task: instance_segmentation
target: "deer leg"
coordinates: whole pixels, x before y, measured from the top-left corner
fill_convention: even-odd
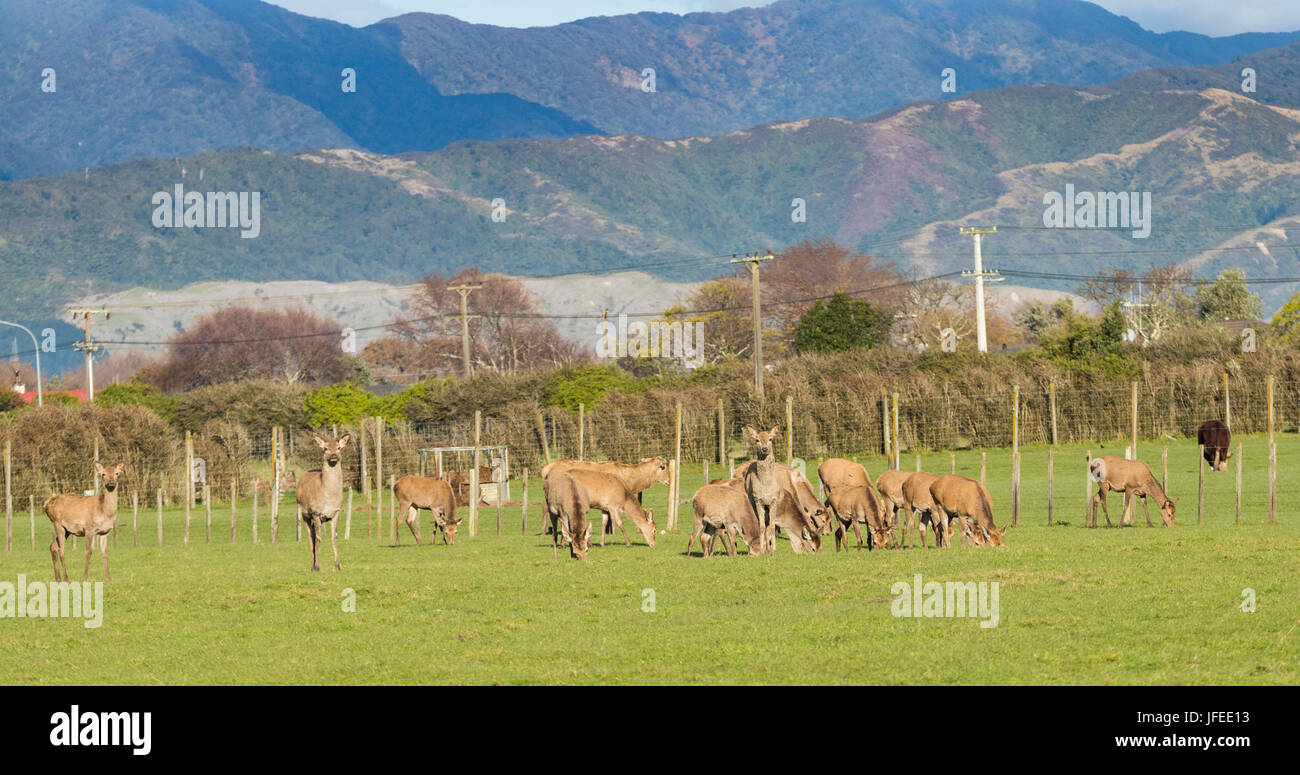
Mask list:
[[[83,571],[83,583],[88,579],[88,570],[89,564],[94,548],[95,540],[89,529],[87,529],[85,539],[85,567]]]
[[[56,577],[55,582],[60,581],[67,580],[66,571],[66,565],[64,565],[63,575],[60,574],[60,563],[63,558],[64,546],[63,541],[64,537],[60,528],[56,524],[54,527],[54,538],[51,543],[50,548],[54,569]]]
[[[601,534],[601,547],[605,548],[605,536],[608,531],[608,529],[610,522],[610,514],[607,512],[602,510],[602,517],[601,521],[602,525]]]
[[[1149,527],[1153,527],[1150,517],[1149,512],[1149,506],[1148,499],[1144,494],[1142,497],[1142,501],[1144,508],[1144,513],[1146,518],[1147,526]]]
[[[337,514],[335,518],[330,520],[332,549],[334,557],[334,568],[336,571],[341,570],[337,541]]]
[[[314,516],[306,520],[309,533],[309,539],[311,554],[311,560],[310,571],[319,571],[318,562],[318,537],[319,523]]]
[[[724,526],[720,531],[720,534],[729,557],[736,557],[736,548],[734,538],[730,533],[728,529]]]
[[[613,517],[619,528],[625,540],[626,546],[630,548],[632,545],[627,533],[625,523],[616,509],[613,516]]]
[[[109,564],[107,554],[108,535],[106,534],[100,536],[99,540],[100,546],[100,552],[103,560],[105,579],[106,582],[111,580],[109,570]]]
[[[422,542],[420,536],[418,523],[419,513],[419,509],[412,504],[407,507],[406,515],[407,514],[406,522],[414,537],[418,547],[422,546]]]
[[[862,536],[858,520],[855,517],[851,517],[851,522],[857,541],[858,546],[857,547],[860,551],[863,547],[863,543]]]
[[[1113,527],[1108,515],[1107,490],[1104,488],[1099,489],[1097,498],[1099,502],[1106,519],[1108,527]],[[1094,515],[1094,528],[1096,525],[1096,520]]]
[[[703,541],[702,537],[703,529],[703,523],[697,515],[692,535],[688,538],[688,544],[685,551],[685,556],[690,556],[692,547],[698,538],[701,542],[701,547],[703,551]]]

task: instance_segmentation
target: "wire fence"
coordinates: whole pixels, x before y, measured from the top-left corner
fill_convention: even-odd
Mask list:
[[[888,391],[852,402],[785,398],[672,402],[635,412],[572,412],[560,409],[513,410],[498,416],[482,416],[476,440],[474,417],[420,424],[371,418],[318,430],[291,427],[253,435],[235,422],[214,422],[188,433],[196,472],[195,496],[224,501],[270,490],[279,469],[281,491],[293,489],[295,476],[320,467],[322,455],[312,436],[351,434],[342,454],[346,485],[363,494],[405,475],[436,473],[422,463],[419,449],[503,445],[508,451],[511,475],[540,470],[548,460],[563,458],[633,462],[650,456],[679,457],[683,464],[719,463],[749,458],[742,428],[781,428],[778,452],[808,459],[897,451],[905,453],[1038,444],[1067,444],[1130,438],[1135,417],[1139,440],[1192,437],[1205,419],[1227,419],[1234,433],[1289,432],[1300,427],[1300,383],[1220,379],[1167,385],[1141,380],[1126,388],[1095,389],[1056,384],[1009,386],[1005,391],[971,395],[945,384],[926,391]],[[95,492],[94,462],[125,465],[122,494],[148,504],[182,502],[187,495],[187,438],[160,421],[150,427],[146,409],[120,406],[100,409],[90,422],[76,420],[73,408],[28,427],[19,423],[0,423],[0,442],[5,448],[5,495],[14,509],[38,508],[52,494]],[[443,476],[471,468],[472,451],[446,454]],[[485,453],[479,463],[491,469],[497,462]]]

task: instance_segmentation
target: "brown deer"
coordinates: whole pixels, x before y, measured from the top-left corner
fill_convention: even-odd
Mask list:
[[[746,466],[743,477],[746,493],[751,501],[763,532],[763,548],[765,553],[775,551],[775,532],[774,511],[787,491],[793,492],[793,484],[785,484],[789,479],[788,473],[783,477],[779,474],[774,454],[774,437],[779,434],[779,426],[774,426],[768,431],[758,431],[746,425],[743,432],[746,440],[754,442],[757,458]]]
[[[742,486],[733,479],[727,479],[721,484],[711,484],[701,487],[692,499],[695,518],[693,531],[685,552],[689,556],[695,540],[700,539],[704,558],[712,555],[714,536],[721,535],[728,556],[736,556],[735,539],[742,538],[749,547],[750,556],[762,554],[763,541],[756,513]]]
[[[550,522],[553,541],[553,559],[558,559],[558,546],[561,535],[567,541],[572,558],[587,561],[590,544],[591,527],[587,520],[587,513],[591,507],[590,496],[584,484],[567,471],[557,471],[543,480],[546,512]]]
[[[651,510],[644,509],[616,476],[602,472],[578,469],[573,469],[566,472],[584,486],[589,494],[590,507],[603,511],[602,520],[611,520],[622,528],[621,514],[625,513],[629,515],[642,534],[649,546],[654,547],[656,543],[656,528]],[[632,545],[624,529],[623,533],[627,547]],[[602,530],[602,548],[604,545],[604,534]]]
[[[812,522],[820,535],[828,535],[831,531],[831,524],[832,520],[825,506],[817,498],[808,479],[796,469],[791,469],[787,466],[781,466],[789,470],[790,479],[794,489],[793,494],[799,507]]]
[[[1109,519],[1106,496],[1108,491],[1113,490],[1123,493],[1123,510],[1127,511],[1132,498],[1141,497],[1148,527],[1153,527],[1149,513],[1148,496],[1155,496],[1165,527],[1173,526],[1175,518],[1175,500],[1169,498],[1146,464],[1140,461],[1104,455],[1089,462],[1089,475],[1092,481],[1098,484],[1098,491],[1091,501],[1089,527],[1097,528],[1096,512],[1097,504],[1100,503],[1109,528],[1113,526]]]
[[[937,475],[924,472],[910,472],[902,481],[901,489],[902,495],[902,505],[905,517],[904,538],[910,544],[911,532],[914,528],[918,530],[924,548],[928,548],[926,537],[926,524],[928,523],[935,535],[936,547],[943,546],[942,540],[946,537],[939,529],[943,522],[939,517],[929,487],[937,479]]]
[[[913,473],[899,470],[886,470],[880,474],[876,483],[876,487],[882,499],[882,505],[886,512],[891,538],[897,525],[900,511],[906,514],[904,504],[903,484]],[[908,524],[905,520],[904,526],[903,545],[909,549],[911,545],[910,533],[908,529]]]
[[[313,434],[313,438],[322,450],[322,469],[307,472],[297,480],[296,499],[303,521],[308,525],[311,548],[311,571],[319,571],[318,558],[320,544],[324,540],[321,534],[323,521],[330,524],[335,570],[341,570],[336,538],[337,526],[335,519],[342,509],[343,496],[342,451],[350,441],[350,432],[328,443],[318,435]]]
[[[935,513],[943,527],[944,545],[951,545],[952,520],[957,518],[959,526],[968,520],[972,526],[973,542],[978,545],[1002,546],[1004,533],[1010,527],[1009,523],[1000,529],[995,526],[992,502],[986,487],[981,483],[963,476],[950,474],[937,477],[930,485],[930,494],[935,506]]]
[[[436,478],[411,475],[395,480],[394,495],[398,504],[397,513],[405,520],[419,547],[421,543],[418,524],[419,510],[429,508],[434,519],[434,529],[441,533],[444,544],[454,546],[458,525],[463,521],[456,517],[457,501],[453,486],[447,482]],[[400,528],[396,533],[396,545],[400,546]]]
[[[54,539],[50,547],[55,573],[55,581],[70,581],[65,559],[65,544],[68,536],[83,536],[86,546],[83,582],[87,580],[90,559],[97,537],[104,563],[105,582],[110,580],[107,552],[107,535],[115,527],[117,518],[119,478],[125,467],[123,462],[107,470],[96,460],[93,471],[102,477],[103,492],[96,496],[61,494],[55,495],[43,502],[43,510],[52,523]]]
[[[871,485],[852,485],[840,484],[828,489],[826,504],[828,510],[838,521],[835,529],[836,551],[848,550],[847,529],[851,525],[857,539],[859,550],[864,546],[859,524],[868,524],[870,548],[884,548],[888,542],[888,526],[883,509]]]
[[[820,532],[807,513],[799,505],[792,494],[783,490],[777,504],[772,511],[772,532],[766,535],[770,540],[768,551],[775,554],[775,531],[778,527],[787,535],[794,553],[816,553],[821,551]]]
[[[829,458],[818,466],[818,474],[827,495],[837,486],[871,486],[871,480],[865,467],[855,461],[839,458]]]
[[[567,471],[576,469],[597,471],[615,476],[622,482],[629,492],[637,496],[637,500],[641,504],[643,492],[656,483],[669,485],[668,464],[664,458],[656,456],[642,459],[637,464],[628,464],[611,461],[583,461],[568,459],[558,459],[541,468],[541,474],[544,480],[552,471]],[[602,535],[612,532],[613,526],[608,520],[602,520]],[[625,529],[623,533],[626,541]]]

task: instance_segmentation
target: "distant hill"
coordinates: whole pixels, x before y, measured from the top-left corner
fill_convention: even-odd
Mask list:
[[[824,118],[764,125],[715,137],[667,141],[627,135],[457,143],[435,152],[388,156],[346,149],[283,153],[245,149],[167,160],[136,160],[78,174],[0,182],[0,257],[8,291],[3,303],[36,314],[63,299],[142,285],[172,289],[191,282],[231,279],[409,282],[424,274],[470,266],[534,277],[635,266],[667,279],[693,281],[726,271],[729,254],[829,237],[924,273],[968,267],[971,241],[956,234],[963,224],[1018,225],[984,241],[987,265],[1005,270],[1081,273],[1174,260],[1191,262],[1203,276],[1236,265],[1252,276],[1300,276],[1300,253],[1288,246],[1262,252],[1254,244],[1293,245],[1300,219],[1300,108],[1285,107],[1300,76],[1300,42],[1268,53],[1269,69],[1253,96],[1218,88],[1177,89],[1178,78],[1212,79],[1217,71],[1139,77],[1097,87],[1034,85],[979,92],[958,100],[912,104],[867,120]],[[262,191],[261,236],[243,240],[234,229],[155,229],[150,197],[179,183],[191,191]],[[1135,240],[1128,229],[1042,229],[1045,193],[1063,192],[1068,183],[1080,191],[1150,191],[1154,210],[1150,238]],[[1261,287],[1269,305],[1278,304],[1290,287]],[[791,221],[792,200],[806,201],[807,222]],[[1012,281],[1068,289],[1074,281]],[[503,223],[492,219],[496,199],[502,200]]]
[[[0,180],[76,170],[137,157],[172,157],[245,146],[284,151],[313,146],[352,147],[387,153],[440,148],[455,140],[565,136],[598,130],[561,112],[506,94],[443,95],[376,34],[249,0],[0,0]],[[355,94],[342,91],[343,68],[353,68],[358,76]],[[44,69],[53,68],[55,92],[42,91]]]
[[[764,6],[721,13],[645,13],[591,18],[557,26],[515,29],[465,23],[450,16],[412,13],[370,27],[384,32],[431,83],[447,94],[505,92],[558,109],[607,131],[667,138],[720,134],[772,121],[832,116],[860,118],[916,100],[949,98],[987,89],[1040,82],[1083,85],[1104,83],[1151,68],[1223,64],[1241,56],[1296,40],[1300,33],[1246,34],[1215,38],[1184,32],[1157,34],[1091,3],[1069,0],[782,0]],[[956,94],[941,92],[941,70],[956,70]],[[644,68],[655,70],[656,93],[642,91]]]

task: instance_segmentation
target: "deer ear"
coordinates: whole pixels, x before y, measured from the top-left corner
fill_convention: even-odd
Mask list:
[[[779,426],[773,426],[769,432],[772,436],[777,436],[780,432]]]
[[[315,442],[322,449],[327,449],[327,444],[319,435],[313,434],[312,437]]]
[[[125,470],[125,463],[119,463],[116,467],[116,472],[120,474]]]
[[[337,440],[338,446],[341,448],[346,447],[350,440],[350,433],[346,433]]]
[[[749,426],[745,426],[743,430],[746,438],[757,438],[757,432],[753,428]]]
[[[96,460],[93,465],[93,469],[96,474],[104,474],[105,470],[101,463]]]

